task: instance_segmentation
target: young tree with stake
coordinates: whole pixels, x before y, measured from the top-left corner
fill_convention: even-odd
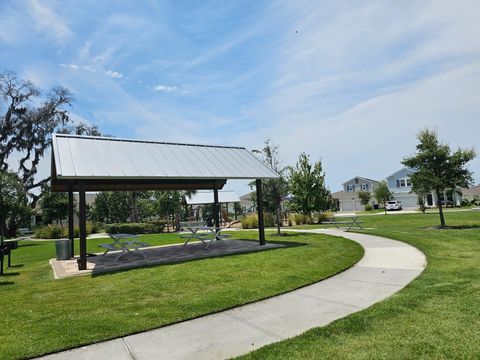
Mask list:
[[[412,186],[412,190],[418,193],[435,192],[440,219],[440,227],[445,228],[446,224],[443,211],[443,205],[439,198],[445,191],[453,189],[457,187],[469,187],[473,182],[472,172],[467,167],[467,163],[475,158],[476,154],[473,148],[452,150],[448,144],[441,143],[438,139],[437,133],[433,130],[426,129],[419,132],[417,136],[419,142],[416,147],[416,153],[403,159],[402,164],[416,170],[411,176]]]
[[[388,187],[387,181],[383,181],[379,183],[379,184],[374,190],[374,197],[378,202],[378,203],[383,205],[385,214],[386,214],[386,203],[392,199],[393,195],[390,191]]]

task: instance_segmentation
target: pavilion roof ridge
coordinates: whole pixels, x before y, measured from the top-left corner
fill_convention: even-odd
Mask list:
[[[177,142],[173,142],[143,139],[122,138],[102,136],[81,135],[67,134],[60,133],[53,134],[54,139],[60,137],[65,138],[77,138],[104,141],[132,142],[135,143],[158,144],[167,145],[190,146],[199,147],[222,148],[237,149],[248,150],[244,147],[238,146],[220,145],[206,144],[200,144]]]

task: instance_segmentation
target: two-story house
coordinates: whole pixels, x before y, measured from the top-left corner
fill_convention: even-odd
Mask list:
[[[395,200],[401,200],[403,208],[411,208],[418,207],[418,195],[412,192],[412,186],[410,176],[415,170],[407,168],[403,168],[388,176],[386,179],[389,189],[393,194]],[[428,194],[426,201],[428,206],[433,206],[434,202],[433,194]]]
[[[372,193],[374,188],[378,185],[378,181],[358,176],[347,181],[342,184],[344,190],[331,194],[337,203],[337,207],[342,211],[362,211],[366,208],[361,204],[360,199],[358,196],[358,192],[363,191]],[[373,196],[369,203],[373,206],[374,202]]]
[[[410,177],[415,171],[414,169],[406,168],[402,168],[386,178],[387,183],[390,190],[393,194],[395,200],[399,200],[402,202],[403,208],[413,208],[418,207],[418,194],[412,192],[412,186]],[[443,194],[440,195],[440,200],[445,204],[460,206],[461,202],[461,192],[458,190],[453,190],[447,191]],[[429,207],[436,206],[437,202],[436,194],[433,192],[428,194],[425,199],[425,206]]]

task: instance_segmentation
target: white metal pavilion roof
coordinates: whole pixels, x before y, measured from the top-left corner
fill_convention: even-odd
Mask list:
[[[52,141],[55,175],[57,179],[170,179],[268,179],[277,178],[278,174],[271,170],[249,151],[241,147],[217,146],[147,141],[112,138],[55,134]]]
[[[185,199],[188,205],[212,204],[214,203],[214,195],[213,191],[207,190],[208,191],[200,190],[190,196],[186,195]],[[240,202],[240,199],[237,194],[233,191],[218,191],[218,195],[219,203],[229,203]]]

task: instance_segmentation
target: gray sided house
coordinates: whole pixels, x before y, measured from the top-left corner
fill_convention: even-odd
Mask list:
[[[402,168],[386,178],[390,191],[393,193],[394,199],[402,202],[403,208],[418,208],[418,195],[412,191],[412,185],[409,177],[416,171],[414,169],[406,168]],[[457,206],[461,204],[461,194],[456,191],[448,191],[440,196],[440,200],[445,204]],[[427,194],[425,201],[425,206],[429,207],[436,206],[438,200],[434,192]]]
[[[412,191],[412,186],[410,176],[415,170],[407,168],[402,168],[386,178],[387,183],[390,190],[393,194],[395,200],[401,201],[403,208],[413,208],[418,207],[418,195]],[[433,194],[428,194],[426,201],[428,206],[433,206]]]
[[[332,194],[332,197],[336,200],[338,208],[342,211],[362,211],[366,209],[361,203],[358,194],[360,191],[364,191],[372,193],[375,188],[378,184],[378,181],[358,176],[347,181],[342,184],[343,190]],[[374,202],[373,196],[369,203],[373,206]]]
[[[462,195],[464,200],[472,201],[475,200],[480,201],[480,183],[479,185],[471,187],[467,189],[462,189]]]

